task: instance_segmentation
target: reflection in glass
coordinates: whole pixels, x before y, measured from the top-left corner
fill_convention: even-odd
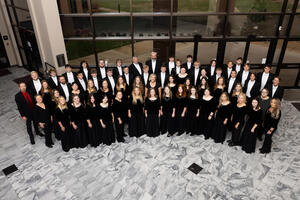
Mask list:
[[[218,44],[218,42],[199,42],[198,45],[198,49],[197,60],[199,60],[202,66],[204,63],[205,65],[210,63],[211,60],[216,58],[217,54]]]
[[[94,17],[94,21],[96,34],[97,37],[130,37],[130,17]]]
[[[129,0],[92,0],[92,12],[130,12],[130,7]]]
[[[246,44],[246,42],[227,42],[226,44],[224,60],[224,63],[228,63],[226,62],[231,61],[235,62],[238,57],[243,57]]]
[[[171,10],[170,11],[171,4],[171,0],[132,0],[132,6],[133,12],[170,12]]]
[[[173,28],[173,34],[174,36],[183,37],[191,37],[197,34],[199,34],[203,36],[218,36],[222,34],[223,21],[224,17],[222,16],[214,16],[210,15],[208,16],[184,17],[178,16],[173,18],[173,23],[174,21]]]
[[[295,15],[293,23],[290,34],[290,36],[300,36],[300,27],[299,29],[300,25],[300,15]]]
[[[89,0],[57,0],[58,7],[59,11],[61,14],[76,13],[85,13],[89,12]]]
[[[187,56],[188,55],[193,55],[194,43],[195,42],[176,42],[175,53],[175,55],[176,59],[180,59],[182,64],[186,62]],[[201,60],[200,61],[201,63]]]
[[[282,4],[283,4],[283,0],[230,0],[235,5],[234,10],[234,12],[281,12]],[[290,7],[292,5],[292,1],[289,1],[288,6],[290,3]]]
[[[81,60],[86,60],[89,64],[90,65],[95,65],[95,58],[94,54],[93,41],[71,41],[65,40],[65,43],[68,60],[68,63],[74,66],[75,66],[79,65]]]
[[[203,0],[178,0],[178,6],[177,11],[180,12],[191,12],[189,11],[198,12],[208,12],[206,11],[216,12],[217,1]],[[176,10],[175,8],[174,12]]]
[[[33,30],[33,27],[31,19],[30,14],[28,11],[20,10],[21,9],[16,9],[17,18],[20,26],[27,28],[25,29]]]
[[[258,64],[262,63],[262,59],[265,58],[267,58],[268,51],[270,42],[251,42],[250,45],[247,60],[249,60],[250,64]]]
[[[90,22],[90,18],[88,17],[73,17],[61,16],[61,22],[63,30],[64,37],[88,37],[92,36],[92,34]]]
[[[300,55],[299,57],[300,49],[300,41],[289,41],[286,49],[285,55],[283,61],[283,63],[300,63]]]
[[[134,37],[154,37],[169,36],[170,17],[164,17],[166,16],[160,17],[148,16],[146,17],[134,17]]]

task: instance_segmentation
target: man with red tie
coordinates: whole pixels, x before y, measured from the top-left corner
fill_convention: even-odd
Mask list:
[[[20,114],[22,118],[26,123],[27,131],[30,138],[31,144],[35,144],[34,138],[32,130],[32,123],[33,121],[34,128],[37,135],[43,136],[40,132],[38,128],[38,126],[33,120],[33,116],[34,98],[32,94],[28,91],[27,90],[25,82],[21,82],[20,84],[19,82],[19,90],[20,90],[15,96],[15,100]]]

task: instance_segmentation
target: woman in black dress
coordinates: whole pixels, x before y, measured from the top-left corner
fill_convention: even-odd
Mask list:
[[[154,88],[150,88],[148,97],[145,100],[145,108],[146,126],[146,132],[149,137],[155,137],[159,135],[159,127],[160,109],[160,101],[156,93],[156,91]]]
[[[180,73],[175,76],[177,77],[175,77],[177,85],[182,84],[184,85],[185,81],[188,76],[187,72],[186,74],[186,69],[183,65],[180,69]]]
[[[214,88],[214,97],[218,102],[219,100],[219,99],[221,95],[224,91],[226,86],[225,83],[225,78],[223,77],[219,77],[216,84]]]
[[[200,107],[199,124],[200,128],[199,126],[200,131],[198,131],[202,134],[204,134],[205,139],[207,139],[211,137],[211,134],[213,122],[213,116],[216,109],[217,103],[215,99],[211,94],[211,92],[209,88],[206,88],[204,91],[204,95],[202,96],[200,105],[202,106]]]
[[[202,98],[204,94],[204,92],[208,87],[209,89],[208,80],[208,79],[204,77],[205,78],[200,79],[200,84],[198,88],[198,95],[199,99],[203,99]]]
[[[231,97],[230,100],[232,105],[237,105],[238,96],[242,93],[243,93],[242,88],[242,84],[240,83],[238,83],[236,84]]]
[[[261,149],[260,148],[260,153],[267,153],[271,152],[272,141],[272,137],[274,133],[277,129],[278,124],[281,117],[281,109],[280,111],[281,104],[280,100],[276,98],[273,98],[271,101],[270,106],[266,113],[265,112],[265,117],[263,122],[263,126],[265,133],[265,137],[263,145]]]
[[[187,96],[191,95],[190,94],[191,87],[192,87],[190,78],[186,78],[185,81],[184,85]]]
[[[97,92],[97,93],[99,100],[98,102],[102,102],[102,98],[105,96],[107,96],[109,105],[111,105],[113,100],[113,94],[112,90],[110,90],[108,81],[109,80],[105,79],[103,81],[102,79],[101,87]]]
[[[72,85],[72,96],[77,95],[79,96],[80,100],[80,101],[83,105],[85,102],[85,96],[84,92],[82,92],[79,88],[77,83],[75,82],[73,82]]]
[[[53,143],[51,135],[51,118],[50,111],[49,107],[45,104],[43,103],[43,99],[41,95],[36,95],[35,97],[36,105],[34,105],[33,111],[34,117],[34,121],[38,124],[40,128],[42,128],[45,134],[45,143],[47,147],[52,148]]]
[[[140,76],[136,76],[134,79],[134,81],[133,81],[130,94],[132,94],[133,89],[137,87],[138,88],[139,88],[142,95],[143,97],[145,93],[145,88],[141,78]]]
[[[262,111],[262,121],[265,117],[265,114],[270,106],[271,99],[272,98],[268,96],[269,92],[268,89],[265,88],[261,90],[261,94],[258,98],[259,102],[259,106],[261,107]],[[264,130],[262,126],[260,127],[259,128],[257,136],[260,141],[262,141],[262,137],[264,133]]]
[[[251,104],[251,108],[249,108],[248,115],[249,117],[246,123],[244,130],[242,134],[242,150],[243,150],[247,153],[253,153],[255,152],[257,136],[257,133],[262,123],[262,110],[259,105],[258,99],[256,98],[252,100]]]
[[[177,90],[177,86],[175,82],[175,79],[173,75],[170,75],[168,79],[168,86],[170,89],[172,93],[173,97],[175,97]]]
[[[160,99],[161,97],[161,87],[159,83],[157,81],[156,74],[151,74],[149,78],[149,81],[146,86],[145,91],[145,96],[146,98],[149,94],[150,89],[153,89],[151,88],[155,89],[155,92]]]
[[[237,104],[236,105],[232,105],[233,107],[231,120],[232,124],[232,136],[231,140],[228,141],[229,145],[229,146],[233,146],[240,145],[241,143],[240,139],[241,135],[241,132],[245,122],[245,117],[247,113],[246,95],[244,93],[240,93],[237,100]]]
[[[175,104],[175,132],[178,132],[178,136],[179,135],[183,134],[186,130],[185,118],[187,106],[187,101],[185,89],[183,84],[179,84],[178,87],[176,95]]]
[[[87,104],[86,107],[86,114],[87,128],[89,144],[93,147],[97,147],[101,142],[101,130],[99,118],[99,107],[96,103],[96,100],[93,93],[91,93],[88,98]]]
[[[41,83],[42,86],[40,92],[39,90],[39,94],[42,96],[43,100],[43,102],[46,106],[47,104],[47,107],[51,107],[50,106],[52,99],[52,90],[47,81],[46,80],[42,80]]]
[[[58,129],[61,140],[62,149],[67,152],[70,150],[71,146],[71,137],[73,134],[72,129],[70,123],[70,114],[65,98],[62,96],[60,96],[58,100],[57,107],[55,110],[55,116],[59,125],[59,129]]]
[[[227,129],[227,124],[230,119],[232,111],[232,107],[227,92],[223,92],[220,97],[219,104],[216,111],[215,112],[215,121],[212,132],[211,136],[217,144],[218,143],[222,143],[225,141]]]
[[[137,88],[137,87],[133,89],[131,97],[129,101],[128,118],[129,116],[129,135],[132,137],[139,137],[144,134],[145,134],[145,126],[144,107],[144,102],[142,94],[139,88]]]
[[[55,138],[58,140],[62,139],[61,138],[59,132],[60,126],[59,128],[58,122],[56,117],[55,112],[58,102],[60,94],[58,90],[57,89],[53,89],[55,90],[52,90],[52,95],[50,96],[52,96],[49,108],[50,109],[50,113],[52,117],[52,129],[55,135]]]
[[[199,134],[199,126],[198,122],[199,120],[200,102],[199,100],[197,91],[195,87],[193,85],[190,90],[190,94],[189,94],[187,102],[186,121],[186,126],[187,134],[190,133],[193,135]]]
[[[93,80],[88,80],[87,83],[87,88],[85,92],[85,100],[87,103],[89,95],[93,93],[94,96],[96,100],[97,104],[98,104],[97,100],[98,98],[97,94],[97,90],[94,84]]]
[[[171,90],[168,85],[164,88],[164,90],[161,102],[161,117],[160,126],[161,134],[165,134],[167,131],[169,136],[174,134],[174,125],[175,127],[174,120],[175,115],[174,100],[173,95]]]
[[[121,91],[122,93],[122,100],[127,103],[130,96],[130,91],[129,87],[126,83],[123,77],[121,76],[120,75],[117,79],[116,86],[116,91]]]
[[[207,75],[207,72],[205,68],[201,68],[201,74],[199,78],[201,81],[204,77],[207,81],[209,79]],[[199,96],[199,98],[200,98],[200,97]]]
[[[70,106],[70,118],[72,127],[74,131],[74,133],[72,136],[72,147],[78,148],[79,147],[83,148],[87,146],[88,142],[86,127],[86,111],[81,102],[80,103],[80,98],[79,96],[75,94],[72,98],[72,102]]]
[[[104,144],[109,145],[110,145],[115,142],[115,135],[113,125],[113,115],[111,106],[110,106],[108,97],[105,94],[102,98],[102,100],[99,107],[99,114],[100,122],[102,129],[101,131],[102,135],[102,140]]]
[[[124,142],[124,125],[127,118],[128,112],[128,106],[127,101],[124,101],[123,95],[122,91],[117,91],[116,96],[113,102],[112,108],[114,116],[114,122],[116,130],[117,137],[117,141],[120,142]]]

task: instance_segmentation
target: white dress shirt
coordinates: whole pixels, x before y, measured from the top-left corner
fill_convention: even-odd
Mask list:
[[[114,95],[115,83],[114,78],[112,76],[108,76],[108,79],[112,88],[112,91]]]
[[[92,77],[94,84],[97,90],[99,90],[99,85],[97,77]]]
[[[72,84],[75,80],[74,78],[74,74],[71,72],[67,72],[67,75],[68,83]]]
[[[180,66],[178,67],[177,65],[176,68],[176,74],[179,74],[180,73]]]
[[[263,72],[262,77],[261,83],[261,87],[260,90],[262,90],[265,86],[269,77],[269,73],[267,73]]]
[[[168,64],[169,68],[169,73],[170,75],[172,70],[175,66],[175,63],[173,62],[169,62],[169,66]]]
[[[121,66],[117,66],[117,68],[119,75],[123,76],[121,75],[123,75],[122,67]]]
[[[274,95],[278,87],[279,86],[274,86],[272,83],[272,99]]]
[[[42,85],[41,87],[41,83],[39,79],[35,80],[33,80],[33,82],[36,92],[39,93],[39,90],[40,92]]]
[[[86,85],[84,80],[83,79],[79,79],[78,78],[79,82],[84,90],[85,92],[86,90]]]
[[[149,73],[144,73],[143,75],[145,86],[148,82]]]
[[[67,85],[68,84],[61,84],[61,86],[65,94],[66,100],[68,103],[69,99],[69,95],[70,97],[69,91]]]
[[[236,65],[235,68],[236,72],[238,73],[241,69],[241,65]]]
[[[236,78],[230,78],[228,88],[228,93],[230,94],[232,90],[234,82],[235,82]]]
[[[232,72],[232,68],[227,68],[227,75],[228,77],[226,78],[230,78],[231,72]]]
[[[129,78],[129,74],[127,73],[128,74],[124,74],[124,75],[127,85],[130,85]]]
[[[221,76],[217,74],[216,75],[216,82],[219,80],[217,79],[221,77]]]
[[[100,71],[101,77],[102,79],[106,78],[106,72],[105,67],[100,67]]]
[[[215,68],[217,68],[215,66],[211,66],[210,71],[210,75],[213,76],[215,72]]]
[[[152,61],[152,70],[154,74],[155,72],[156,64],[156,60],[154,59],[150,60]]]
[[[189,70],[191,67],[192,63],[191,62],[187,62],[187,69]]]
[[[161,87],[164,88],[164,86],[166,74],[165,72],[161,72],[160,74],[161,80]]]
[[[133,63],[135,67],[138,71],[141,76],[142,72],[142,71],[139,64]]]
[[[199,68],[195,68],[194,75],[194,85],[196,85],[198,76],[200,69]]]
[[[86,78],[88,81],[88,69],[87,68],[83,68],[83,71]]]
[[[51,77],[56,86],[58,86],[58,81],[57,76],[52,77],[51,75]]]
[[[251,93],[250,93],[253,86],[254,86],[255,82],[255,80],[251,81],[253,80],[249,80],[247,86],[246,96],[250,98],[251,98]]]
[[[242,83],[243,88],[246,80],[247,80],[249,73],[249,71],[243,71],[242,74],[242,79],[241,81]]]

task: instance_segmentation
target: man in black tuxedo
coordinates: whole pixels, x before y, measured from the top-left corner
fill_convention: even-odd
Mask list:
[[[113,71],[110,67],[108,70],[107,68],[107,75],[105,79],[108,81],[108,86],[113,95],[115,95],[115,92],[116,80],[113,75]]]
[[[161,61],[157,59],[157,52],[152,52],[151,55],[151,59],[146,61],[145,64],[149,66],[149,73],[151,74],[153,73],[157,75],[160,73],[160,68],[162,64],[162,62]]]
[[[35,144],[34,136],[32,130],[32,122],[33,122],[34,128],[37,135],[43,136],[44,135],[40,133],[38,126],[38,124],[33,121],[33,108],[35,103],[34,97],[30,90],[27,90],[26,85],[24,82],[20,82],[22,83],[19,83],[19,90],[20,90],[15,96],[15,101],[17,105],[18,109],[19,112],[22,118],[26,123],[27,132],[30,138],[30,140],[31,144]]]
[[[230,77],[227,81],[226,87],[227,85],[227,91],[230,97],[231,96],[232,96],[233,91],[236,85],[239,81],[237,78],[237,72],[234,70],[231,71],[231,75]]]
[[[236,63],[233,67],[233,68],[237,73],[238,74],[242,72],[243,70],[243,63],[242,65],[243,61],[242,57],[238,57],[236,60]]]
[[[167,69],[165,65],[162,65],[160,71],[160,72],[158,76],[158,80],[160,84],[162,89],[164,89],[165,86],[167,86],[169,77],[169,74],[167,73]]]
[[[80,71],[83,75],[83,78],[87,84],[87,81],[92,78],[91,77],[89,66],[87,62],[83,60],[84,61],[81,61],[80,65],[80,69],[79,73]]]
[[[72,69],[71,65],[67,64],[66,66],[65,64],[65,68],[66,72],[62,75],[65,77],[66,82],[72,84],[74,82],[76,82],[77,77],[77,73],[73,72],[72,73]]]
[[[98,65],[100,66],[97,68],[97,73],[99,78],[102,80],[106,78],[106,69],[104,59],[99,59]]]
[[[271,70],[271,65],[267,65],[264,67],[264,71],[257,74],[257,80],[260,84],[260,92],[264,87],[265,89],[268,85],[272,84],[272,82],[274,75],[270,72]]]
[[[250,63],[249,65],[248,63],[244,65],[244,70],[243,70],[239,73],[238,74],[238,78],[242,85],[242,87],[244,87],[247,80],[248,81],[250,77],[251,72],[250,74]]]
[[[243,92],[246,94],[247,100],[247,104],[250,105],[251,105],[251,99],[256,98],[259,94],[259,92],[260,86],[258,81],[256,81],[256,75],[254,73],[250,73],[249,79],[247,80],[246,81],[243,88]]]
[[[47,81],[49,85],[52,89],[56,89],[58,87],[59,83],[56,70],[51,68],[49,71],[50,75],[49,79]]]
[[[78,86],[81,91],[81,92],[85,92],[87,88],[87,82],[84,78],[83,72],[79,71],[77,75],[77,79],[76,82]]]
[[[123,72],[123,77],[126,83],[129,87],[131,87],[133,80],[133,75],[131,74],[128,66],[124,66],[123,70],[124,74]]]
[[[133,76],[134,79],[137,76],[142,76],[142,72],[143,74],[142,70],[143,66],[142,63],[138,62],[138,57],[134,56],[132,59],[133,62],[132,63],[129,67],[129,74],[130,72]]]
[[[175,64],[175,68],[173,68],[171,73],[174,77],[175,76],[180,73],[181,66],[181,62],[180,59],[177,59]]]
[[[189,75],[191,82],[191,84],[197,88],[197,87],[200,83],[200,78],[201,74],[200,69],[200,62],[196,61],[194,63],[194,67],[189,71]]]
[[[150,75],[149,70],[149,66],[148,65],[144,65],[143,68],[142,81],[145,87],[147,84],[148,84]]]
[[[97,91],[100,89],[101,85],[101,78],[98,76],[97,71],[96,69],[91,69],[91,80],[93,80],[94,84],[95,88],[96,86]]]
[[[230,79],[231,73],[233,70],[233,62],[232,61],[228,61],[227,65],[224,70],[223,72],[223,76],[224,76],[226,81],[228,81]]]
[[[170,75],[172,74],[172,69],[175,68],[175,59],[172,55],[172,57],[170,57],[168,63],[165,64],[167,65],[165,65],[167,69],[167,74]]]
[[[116,62],[116,66],[113,70],[113,74],[116,79],[120,76],[123,76],[123,72],[122,61],[121,59],[117,59]]]
[[[36,71],[32,71],[31,74],[31,79],[28,84],[28,88],[34,96],[38,94],[41,89],[42,85],[41,84],[41,79],[39,77],[38,73]]]
[[[60,76],[59,79],[59,83],[60,83],[57,89],[58,89],[59,92],[61,96],[64,96],[66,100],[66,102],[72,101],[71,98],[72,91],[71,84],[66,82],[66,80],[64,76]]]
[[[210,79],[209,77],[210,85],[210,89],[211,87],[213,91],[213,87],[214,88],[216,84],[218,79],[222,76],[222,68],[218,67],[217,67],[215,71],[215,73]],[[226,83],[226,80],[225,81]]]
[[[279,85],[280,81],[280,78],[278,77],[274,77],[273,82],[272,80],[273,84],[268,85],[267,88],[269,91],[269,97],[273,98],[277,98],[281,100],[282,100],[284,93],[284,88]]]
[[[190,70],[194,67],[193,64],[193,59],[192,55],[187,55],[187,62],[182,65],[183,66],[186,68],[186,72],[190,72],[188,71]]]
[[[211,59],[210,65],[207,69],[207,75],[209,78],[213,77],[216,73],[216,69],[217,69],[216,65],[217,63],[215,59],[213,59],[212,61]]]

